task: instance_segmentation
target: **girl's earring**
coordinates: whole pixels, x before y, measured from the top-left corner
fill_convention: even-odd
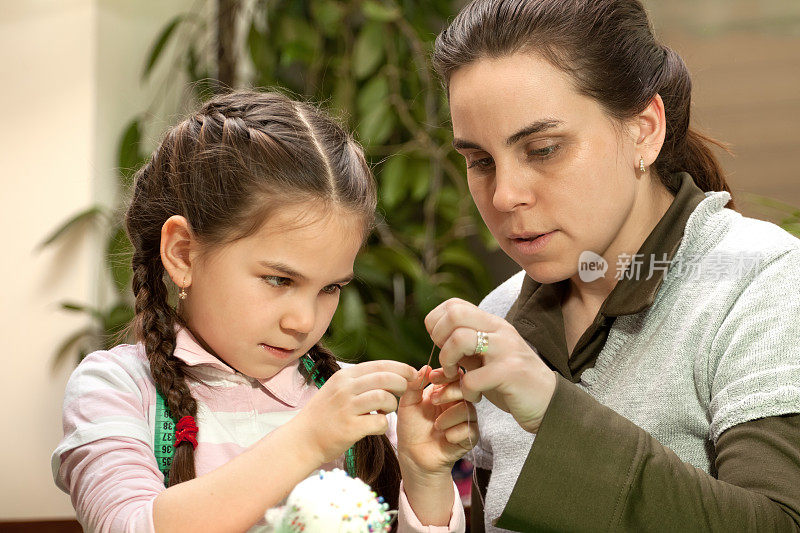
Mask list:
[[[186,299],[188,295],[186,291],[186,276],[184,276],[181,288],[177,295],[180,300],[184,300]]]
[[[640,172],[644,174],[646,172],[645,163],[643,157],[640,156],[639,167]]]

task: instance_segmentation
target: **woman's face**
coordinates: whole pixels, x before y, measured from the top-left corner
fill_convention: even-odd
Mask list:
[[[588,250],[603,256],[613,270],[620,238],[637,229],[631,227],[632,213],[640,181],[635,174],[638,158],[633,130],[627,124],[615,125],[596,101],[577,92],[568,76],[535,53],[519,53],[499,58],[484,58],[457,70],[450,78],[449,95],[455,147],[466,159],[469,188],[483,219],[503,250],[536,280],[543,283],[552,283],[577,275],[579,255]]]

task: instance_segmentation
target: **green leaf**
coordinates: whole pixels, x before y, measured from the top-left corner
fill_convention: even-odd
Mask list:
[[[396,204],[404,198],[407,188],[406,161],[406,157],[400,155],[396,155],[388,160],[384,165],[382,170],[379,175],[381,195],[380,198],[382,203],[385,208],[389,209],[393,208]]]
[[[417,309],[424,315],[426,315],[436,307],[440,302],[439,298],[437,297],[435,287],[431,282],[428,276],[420,276],[415,281],[413,294]]]
[[[125,293],[130,286],[133,274],[130,263],[133,250],[132,246],[123,227],[119,226],[112,234],[107,242],[106,257],[106,264],[110,271],[115,287],[120,294]]]
[[[86,223],[93,222],[99,218],[107,215],[101,206],[93,206],[75,215],[68,220],[47,237],[43,242],[39,244],[37,248],[41,249],[52,244],[69,231]]]
[[[450,245],[439,254],[439,260],[441,264],[449,264],[459,266],[467,269],[472,272],[481,273],[485,268],[482,262],[478,260],[474,254],[466,248],[466,247],[461,241]]]
[[[352,107],[353,96],[356,90],[355,82],[349,75],[336,79],[331,100],[331,106],[334,112],[340,116],[349,116],[352,112]]]
[[[357,101],[357,108],[359,115],[364,116],[370,113],[377,107],[382,105],[386,105],[386,101],[389,95],[389,85],[387,77],[379,74],[371,78],[361,89],[358,94]]]
[[[416,201],[423,200],[429,191],[431,174],[430,169],[430,163],[428,159],[422,159],[416,158],[412,160],[408,170],[408,178],[411,182],[411,198]]]
[[[89,315],[98,322],[98,325],[102,325],[103,321],[103,317],[101,311],[98,309],[89,305],[79,304],[72,302],[61,302],[61,308],[68,311],[84,313]]]
[[[117,340],[110,337],[114,337],[128,326],[134,317],[134,311],[131,306],[123,302],[119,302],[110,308],[104,315],[104,332],[111,342]]]
[[[361,29],[355,42],[353,54],[353,67],[354,73],[357,79],[363,79],[372,74],[384,58],[384,41],[385,37],[384,26],[378,23],[371,22],[364,25]]]
[[[135,173],[144,163],[145,157],[140,154],[141,131],[139,118],[135,118],[130,121],[121,138],[118,148],[119,183],[123,190],[129,190],[133,184],[133,177]]]
[[[370,248],[366,248],[358,257],[354,266],[354,271],[356,279],[372,289],[385,288],[391,288],[392,284],[390,277],[385,270],[381,268],[380,261],[372,255]]]
[[[81,329],[67,337],[58,347],[54,356],[52,366],[54,368],[63,360],[68,356],[70,352],[77,348],[82,341],[91,340],[95,337],[95,330],[91,327],[88,327]]]
[[[384,246],[374,246],[371,253],[387,272],[393,273],[398,271],[413,279],[420,277],[423,271],[422,266],[417,258],[412,256],[407,252],[395,248],[391,248]]]
[[[344,15],[344,7],[338,2],[330,0],[317,0],[311,3],[311,9],[312,15],[323,33],[328,36],[336,36],[340,30],[341,22]]]
[[[258,29],[254,20],[250,26],[247,39],[248,50],[252,62],[257,71],[271,71],[274,67],[274,55],[272,50],[269,46],[267,37]]]
[[[396,123],[396,118],[387,102],[383,102],[362,118],[358,126],[358,130],[360,138],[365,145],[379,145],[385,142],[390,137],[394,130]]]
[[[185,15],[178,15],[171,20],[162,30],[155,42],[149,53],[142,76],[143,81],[147,79],[152,70],[162,53],[165,46],[172,35],[181,22],[185,19]]]
[[[394,6],[388,6],[372,0],[365,0],[362,5],[362,11],[367,18],[379,22],[390,22],[399,19],[402,15],[398,7]]]
[[[362,334],[366,328],[366,316],[363,303],[356,287],[348,287],[342,291],[342,295],[340,305],[343,316],[345,319],[343,326],[345,330],[351,333]]]
[[[314,59],[317,54],[320,47],[320,38],[317,32],[303,19],[291,17],[284,17],[282,24],[278,33],[279,45],[279,49],[281,54],[280,65],[287,66],[298,61],[309,65]]]

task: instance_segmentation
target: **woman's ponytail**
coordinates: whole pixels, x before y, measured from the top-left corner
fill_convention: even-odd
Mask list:
[[[690,124],[692,81],[683,59],[671,48],[662,45],[665,54],[663,65],[659,74],[655,77],[653,89],[663,98],[667,123],[664,144],[655,164],[655,169],[665,185],[669,185],[671,174],[679,172],[688,172],[693,178],[697,186],[704,191],[731,191],[722,168],[712,149],[713,145],[728,150],[724,144],[694,129]],[[733,199],[727,206],[733,208]]]

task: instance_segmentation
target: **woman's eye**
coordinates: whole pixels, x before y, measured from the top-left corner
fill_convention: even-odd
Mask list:
[[[284,277],[267,275],[261,277],[267,284],[276,287],[280,287],[287,286],[291,283],[291,279]]]
[[[333,284],[327,286],[322,289],[323,292],[327,294],[335,294],[340,292],[343,287],[343,285],[337,284]]]
[[[559,145],[551,145],[538,149],[528,150],[528,156],[542,160],[548,159],[550,157],[559,149]]]

